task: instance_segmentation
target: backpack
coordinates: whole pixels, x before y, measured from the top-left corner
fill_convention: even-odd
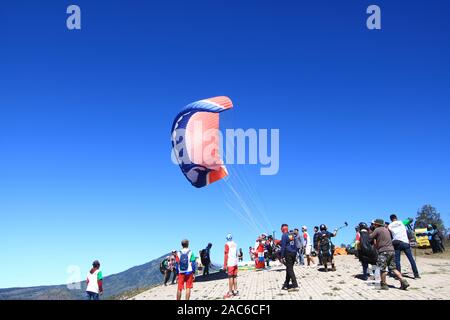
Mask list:
[[[167,269],[168,271],[169,262],[167,258],[163,259],[160,263],[160,271],[163,275]]]
[[[180,271],[187,271],[189,267],[190,259],[189,260],[191,251],[190,250],[185,253],[181,252],[180,260],[180,264],[179,265]]]
[[[369,260],[366,262],[371,262],[375,263],[377,259],[377,252],[374,246],[371,244],[371,240],[369,234],[366,232],[361,232],[360,235],[359,253],[359,257],[364,260]]]
[[[320,241],[320,250],[322,253],[323,254],[330,254],[330,250],[332,249],[331,239],[329,238],[327,234],[321,234],[319,239]]]

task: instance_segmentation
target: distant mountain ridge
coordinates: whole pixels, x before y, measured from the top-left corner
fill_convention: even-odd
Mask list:
[[[119,273],[104,277],[104,294],[101,299],[109,299],[117,297],[126,292],[140,288],[146,288],[162,282],[162,276],[159,269],[160,261],[168,255],[168,253],[147,263],[133,267],[125,271]],[[33,287],[15,288],[0,289],[0,300],[81,300],[85,299],[86,281],[80,282],[80,289],[68,289],[66,285],[40,286]]]

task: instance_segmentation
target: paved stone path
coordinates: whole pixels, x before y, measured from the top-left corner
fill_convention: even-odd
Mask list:
[[[296,266],[295,271],[300,288],[299,292],[288,292],[280,290],[285,278],[285,267],[277,265],[268,270],[259,271],[251,270],[239,272],[238,285],[240,296],[231,299],[268,300],[276,299],[287,300],[312,299],[326,300],[330,299],[345,300],[401,299],[412,300],[441,299],[450,299],[450,260],[446,260],[418,257],[417,262],[422,278],[417,280],[406,277],[410,285],[407,291],[399,290],[399,282],[392,278],[387,279],[390,290],[378,290],[373,286],[372,281],[364,281],[356,277],[361,271],[361,266],[358,260],[353,256],[336,256],[337,271],[325,273],[316,266],[312,267]],[[222,299],[228,288],[227,279],[216,273],[208,278],[198,277],[191,295],[191,300],[213,300]],[[176,295],[176,285],[155,287],[132,298],[138,300],[159,300],[174,299]],[[403,255],[402,260],[402,272],[408,276],[412,277],[412,273],[407,260]]]

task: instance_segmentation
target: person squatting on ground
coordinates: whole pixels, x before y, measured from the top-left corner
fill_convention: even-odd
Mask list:
[[[400,272],[396,269],[395,260],[395,251],[392,242],[391,237],[391,233],[388,228],[385,227],[384,219],[376,219],[372,222],[375,230],[370,234],[370,238],[376,241],[376,246],[378,255],[377,260],[377,265],[380,269],[381,273],[381,290],[388,290],[389,288],[386,281],[387,273],[388,270],[394,273],[400,281],[401,285],[400,289],[405,290],[409,287],[408,283],[402,276]]]
[[[297,248],[295,244],[295,234],[287,232],[289,229],[287,224],[283,224],[281,227],[282,236],[281,243],[281,253],[282,262],[286,267],[286,278],[282,290],[294,291],[298,291],[298,285],[295,274],[294,270],[294,266],[297,254]],[[290,283],[292,280],[292,285],[290,288]]]
[[[185,239],[181,241],[182,249],[176,253],[176,261],[178,269],[178,281],[177,300],[181,299],[182,292],[186,284],[186,300],[190,300],[191,289],[193,288],[193,284],[195,277],[196,263],[196,259],[194,254],[189,248],[189,240]]]
[[[228,234],[226,237],[227,242],[226,242],[224,250],[224,269],[228,274],[229,289],[227,294],[223,298],[229,298],[238,295],[237,284],[238,265],[238,261],[237,244],[233,240],[232,234]]]

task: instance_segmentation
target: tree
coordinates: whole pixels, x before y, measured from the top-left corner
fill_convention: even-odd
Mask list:
[[[429,204],[422,206],[422,208],[417,212],[416,221],[414,227],[415,228],[426,228],[428,224],[432,224],[430,225],[436,224],[439,230],[443,231],[445,228],[444,224],[440,216],[440,214],[434,207]]]

